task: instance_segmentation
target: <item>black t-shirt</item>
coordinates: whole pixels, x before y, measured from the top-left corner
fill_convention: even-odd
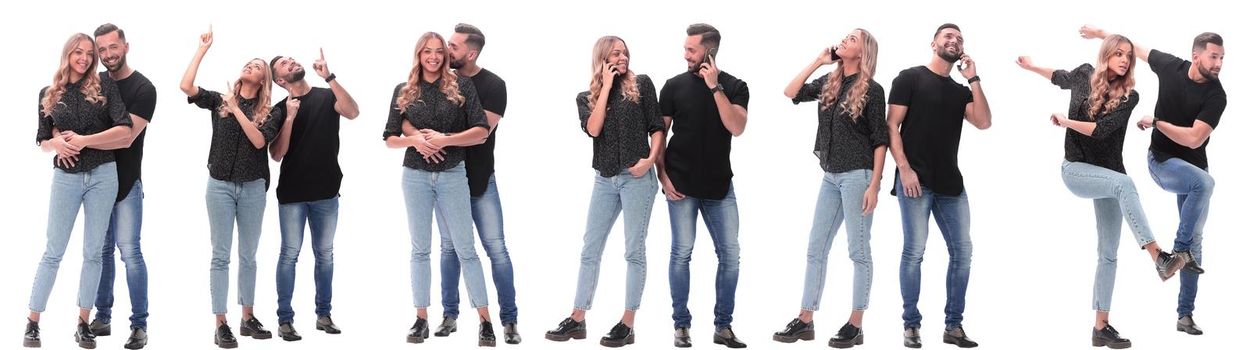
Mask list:
[[[471,197],[481,196],[485,191],[490,177],[494,172],[494,161],[495,133],[493,130],[483,144],[466,148],[465,163]],[[497,75],[483,68],[477,74],[470,78],[477,89],[478,97],[483,109],[503,117],[507,104],[507,94],[505,82]]]
[[[126,108],[129,113],[144,119],[150,123],[153,117],[157,97],[157,93],[151,82],[141,72],[135,71],[125,79],[115,81]],[[136,182],[141,179],[141,169],[143,154],[144,139],[146,134],[146,127],[133,141],[128,148],[114,150],[119,186],[117,201],[126,198]],[[109,78],[107,72],[99,72],[101,80]]]
[[[1188,71],[1193,63],[1157,50],[1152,50],[1148,58],[1150,68],[1157,74],[1159,81],[1159,91],[1154,117],[1181,127],[1192,127],[1195,120],[1201,120],[1214,129],[1218,124],[1227,103],[1227,96],[1219,80],[1197,83],[1189,79]],[[1176,143],[1157,129],[1152,132],[1150,149],[1158,162],[1172,158],[1179,158],[1202,169],[1207,169],[1208,165],[1205,149],[1211,139],[1206,140],[1200,147],[1193,149]]]
[[[956,83],[951,77],[938,75],[924,66],[916,66],[902,71],[893,81],[889,97],[889,104],[906,106],[908,109],[901,127],[901,135],[907,160],[917,175],[921,185],[939,194],[954,196],[964,192],[963,178],[958,166],[958,151],[967,104],[972,103],[972,95],[969,87]],[[896,195],[893,189],[890,194]],[[896,178],[899,176],[896,168]]]
[[[315,201],[332,198],[338,195],[343,175],[338,162],[340,115],[335,109],[336,97],[330,89],[314,87],[306,94],[296,98],[301,102],[293,123],[287,151],[281,162],[280,172],[276,195],[280,204]],[[273,110],[286,116],[286,97],[274,106]]]
[[[730,160],[732,134],[726,129],[722,121],[713,95],[703,78],[688,72],[684,72],[667,80],[660,93],[659,100],[662,117],[672,117],[672,135],[665,153],[666,172],[677,191],[689,196],[704,199],[722,199],[727,195],[733,175]],[[718,81],[724,88],[724,92],[731,104],[747,108],[749,97],[749,90],[746,83],[723,71],[718,76]]]

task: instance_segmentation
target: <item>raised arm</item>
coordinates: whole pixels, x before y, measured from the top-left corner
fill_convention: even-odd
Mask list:
[[[195,79],[200,65],[206,53],[213,43],[213,33],[211,27],[207,33],[201,34],[198,48],[196,53],[183,76],[180,86],[180,89],[189,97],[194,96],[198,93],[198,89],[195,84]]]
[[[1082,38],[1089,39],[1104,39],[1111,34],[1100,28],[1089,25],[1085,25],[1080,28],[1080,34]],[[1151,49],[1145,46],[1140,44],[1140,42],[1134,41],[1133,43],[1135,56],[1144,62],[1148,62],[1149,56]]]
[[[337,113],[350,120],[355,119],[359,114],[359,109],[355,100],[335,78],[328,81],[332,92],[335,96],[336,100],[334,107]],[[320,57],[313,64],[314,70],[321,78],[327,79],[332,75],[325,60],[323,49],[319,49]]]
[[[1019,56],[1016,62],[1018,66],[1024,69],[1035,73],[1039,75],[1048,80],[1051,80],[1053,76],[1055,70],[1051,68],[1042,67],[1034,65],[1034,64],[1029,56]]]
[[[784,95],[792,100],[797,98],[800,91],[812,74],[819,68],[824,65],[834,64],[831,48],[824,48],[817,58],[796,75],[786,87],[784,91]]]

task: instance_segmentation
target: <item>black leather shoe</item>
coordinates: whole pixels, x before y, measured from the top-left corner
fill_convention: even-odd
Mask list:
[[[85,321],[80,319],[74,336],[79,347],[86,349],[93,349],[96,347],[95,336],[91,331],[89,326]]]
[[[315,329],[318,330],[323,331],[328,334],[341,334],[341,330],[333,321],[329,315],[325,315],[318,318],[315,324]]]
[[[241,321],[240,330],[240,336],[249,336],[255,339],[268,339],[272,338],[272,333],[264,328],[264,327],[257,318],[254,317]]]
[[[1178,332],[1179,331],[1184,332],[1191,335],[1200,335],[1204,334],[1203,330],[1195,323],[1191,315],[1181,316],[1178,320],[1176,328]]]
[[[1160,251],[1156,259],[1155,260],[1156,270],[1161,280],[1165,281],[1174,276],[1177,271],[1184,267],[1185,263],[1184,259],[1166,252]]]
[[[622,322],[618,322],[609,332],[608,334],[601,338],[600,345],[607,347],[621,347],[626,345],[633,344],[635,339],[633,329]]]
[[[786,328],[782,331],[774,333],[773,340],[785,343],[793,343],[799,340],[809,341],[814,339],[814,322],[805,323],[798,318],[796,318],[787,324]]]
[[[478,337],[478,347],[495,347],[496,343],[496,339],[492,324],[491,322],[487,321],[482,321],[480,325]]]
[[[922,345],[918,328],[906,328],[904,332],[904,346],[908,348],[921,348]]]
[[[425,339],[429,337],[428,321],[423,318],[418,318],[408,332],[407,338],[407,342],[416,344],[423,343]]]
[[[570,339],[585,339],[587,334],[585,321],[576,321],[571,318],[566,318],[559,324],[557,328],[546,332],[545,337],[546,339],[554,341],[566,341]]]
[[[147,332],[143,329],[133,329],[124,346],[125,349],[141,349],[145,347],[147,342]]]
[[[434,333],[434,337],[445,337],[457,331],[456,318],[452,317],[444,317],[443,320]]]
[[[718,329],[714,334],[713,344],[724,345],[729,348],[746,348],[748,345],[740,341],[729,326],[725,326]]]
[[[505,343],[510,344],[520,344],[522,340],[520,335],[517,329],[517,325],[513,322],[514,323],[503,323],[504,333],[505,339]]]
[[[287,322],[280,322],[279,331],[279,336],[285,341],[298,341],[302,339],[302,337],[293,327],[291,323]]]
[[[1094,329],[1092,335],[1092,345],[1095,347],[1100,347],[1105,346],[1112,349],[1123,349],[1131,347],[1131,341],[1121,337],[1118,331],[1108,324],[1102,330]]]
[[[675,329],[674,338],[674,346],[680,348],[687,348],[692,347],[692,341],[689,334],[689,328],[685,327],[680,327]]]
[[[214,344],[223,349],[228,349],[237,348],[238,344],[236,339],[231,330],[226,324],[222,324],[217,327],[214,337]]]
[[[848,322],[838,330],[834,337],[829,340],[828,346],[835,348],[850,348],[856,345],[863,345],[863,333],[861,328],[855,326]]]
[[[1174,255],[1181,258],[1185,261],[1184,270],[1197,274],[1203,274],[1205,271],[1196,261],[1193,257],[1190,251],[1176,251]]]
[[[961,325],[956,327],[947,329],[943,335],[943,342],[947,344],[953,344],[961,348],[973,348],[978,346],[979,344],[968,337]]]
[[[41,347],[40,329],[38,323],[28,318],[24,337],[23,346],[29,348],[37,348]]]
[[[90,323],[89,328],[92,332],[94,334],[98,337],[111,335],[111,324],[109,323],[103,322],[99,319],[95,319]]]

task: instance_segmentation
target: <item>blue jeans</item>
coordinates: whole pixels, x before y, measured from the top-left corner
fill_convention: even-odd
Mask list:
[[[1210,201],[1215,185],[1214,178],[1206,171],[1178,158],[1172,158],[1162,162],[1156,161],[1152,154],[1148,154],[1148,167],[1151,175],[1155,182],[1166,191],[1177,194],[1177,204],[1179,212],[1179,224],[1173,248],[1175,252],[1189,250],[1195,260],[1201,265],[1202,257],[1202,248],[1203,228],[1206,222]],[[1180,288],[1177,313],[1181,316],[1192,315],[1197,292],[1198,274],[1181,269]]]
[[[690,328],[692,317],[687,306],[689,297],[690,283],[690,263],[696,237],[698,214],[702,212],[703,219],[711,238],[718,260],[715,289],[716,294],[714,325],[719,328],[730,325],[733,320],[736,290],[739,273],[739,256],[740,248],[738,240],[739,216],[735,193],[731,184],[726,196],[720,200],[702,199],[688,196],[678,201],[668,201],[668,205],[672,232],[672,243],[669,267],[669,283],[672,300],[674,328]]]
[[[316,201],[279,204],[279,218],[281,237],[281,248],[276,276],[276,282],[278,297],[278,315],[280,324],[292,322],[295,314],[290,302],[295,288],[296,266],[304,238],[305,223],[309,226],[312,240],[311,244],[315,261],[314,274],[316,316],[329,316],[331,310],[332,284],[334,267],[333,254],[333,243],[337,225],[339,198],[335,197]]]
[[[102,266],[101,254],[104,244],[104,237],[109,225],[109,218],[118,192],[118,183],[115,163],[109,162],[83,173],[69,173],[54,168],[49,205],[45,251],[38,266],[33,284],[29,305],[30,311],[41,312],[45,310],[80,207],[82,207],[84,215],[83,259],[80,276],[77,304],[81,309],[89,309],[93,307],[100,281]]]
[[[147,268],[140,247],[140,236],[142,221],[144,192],[141,180],[137,181],[124,199],[115,203],[102,252],[103,271],[95,303],[97,310],[96,319],[110,324],[114,295],[115,265],[114,252],[120,251],[121,259],[125,264],[126,275],[132,314],[130,318],[130,329],[147,329],[148,306],[147,283]]]
[[[625,309],[636,310],[640,308],[642,293],[645,285],[646,269],[645,243],[650,216],[658,188],[658,183],[653,168],[642,176],[635,178],[626,169],[617,175],[610,177],[595,176],[595,183],[593,188],[580,264],[574,307],[581,310],[590,310],[598,280],[602,256],[607,237],[618,216],[624,211],[625,259],[627,263],[626,276],[626,292]]]
[[[500,319],[502,323],[517,323],[517,311],[512,263],[505,243],[503,225],[503,215],[494,175],[489,176],[487,188],[481,196],[470,198],[470,202],[473,221],[476,225],[479,237],[491,262],[492,275],[500,308]],[[436,207],[436,214],[440,232],[441,242],[440,268],[442,302],[445,317],[458,317],[460,263],[445,219],[440,211]]]
[[[1135,235],[1138,246],[1142,247],[1155,241],[1142,207],[1134,184],[1128,175],[1086,163],[1064,161],[1062,167],[1062,177],[1065,184],[1071,192],[1079,197],[1093,200],[1097,227],[1099,256],[1094,285],[1093,308],[1098,311],[1109,312],[1110,308],[1116,275],[1118,249],[1122,222],[1127,221],[1131,230]]]
[[[904,238],[903,249],[900,265],[900,283],[904,309],[903,318],[905,328],[919,328],[922,317],[917,307],[921,284],[921,266],[928,236],[930,215],[934,218],[945,240],[950,259],[946,279],[947,300],[944,311],[946,316],[945,322],[946,328],[954,328],[962,325],[966,293],[970,270],[972,251],[969,204],[966,192],[954,196],[935,193],[925,187],[921,187],[921,196],[914,198],[901,195],[904,191],[900,180],[896,179],[895,187],[898,194]]]
[[[481,262],[475,252],[469,190],[464,165],[460,164],[453,168],[439,172],[431,172],[404,167],[402,182],[402,188],[408,213],[408,221],[412,247],[410,263],[410,274],[414,308],[424,309],[430,305],[431,268],[430,259],[433,216],[436,207],[446,220],[452,242],[460,262],[473,308],[488,307],[488,301]]]
[[[801,309],[814,311],[818,311],[825,284],[828,256],[839,226],[844,220],[847,233],[849,256],[854,265],[852,309],[857,310],[866,310],[868,306],[873,270],[870,246],[872,215],[864,215],[862,208],[864,195],[871,181],[872,170],[861,169],[838,173],[825,173],[817,201],[807,249],[807,262]]]
[[[236,182],[216,180],[210,177],[207,184],[206,199],[211,236],[212,256],[210,271],[210,288],[212,303],[212,313],[219,315],[226,315],[229,284],[230,253],[232,249],[234,227],[237,222],[238,229],[238,246],[239,270],[237,275],[238,291],[238,303],[244,307],[254,306],[257,267],[256,254],[262,229],[263,216],[266,204],[266,180],[260,179],[247,182]]]

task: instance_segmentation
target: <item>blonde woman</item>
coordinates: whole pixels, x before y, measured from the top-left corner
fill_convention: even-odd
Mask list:
[[[195,78],[201,62],[214,41],[211,30],[201,35],[198,49],[182,79],[180,88],[197,107],[209,110],[212,133],[208,162],[209,177],[206,194],[212,249],[212,261],[210,271],[210,287],[213,313],[217,316],[214,344],[222,348],[237,348],[237,342],[226,321],[230,255],[232,247],[234,225],[237,220],[239,246],[238,299],[243,315],[240,325],[240,335],[269,340],[273,336],[254,316],[256,265],[255,257],[260,237],[269,179],[267,147],[277,134],[285,118],[295,115],[297,106],[288,105],[287,113],[270,113],[271,71],[264,59],[254,58],[245,63],[238,79],[229,85],[225,94],[195,86]]]
[[[625,252],[627,264],[625,310],[620,320],[600,342],[603,346],[620,347],[634,342],[634,314],[640,306],[646,273],[645,240],[652,207],[659,187],[654,167],[663,139],[664,128],[654,85],[647,75],[636,75],[629,67],[629,51],[624,41],[616,36],[604,36],[597,41],[592,52],[592,76],[589,90],[577,94],[576,103],[582,128],[593,140],[593,167],[597,174],[591,198],[573,313],[545,335],[548,340],[563,341],[586,338],[585,313],[590,309],[599,275],[600,262],[607,237],[617,217],[624,211]]]
[[[431,271],[430,260],[433,214],[436,207],[445,222],[463,272],[472,306],[478,310],[480,324],[478,346],[495,346],[496,340],[492,325],[482,265],[475,251],[468,181],[464,164],[465,147],[480,144],[486,140],[490,127],[471,80],[451,73],[445,39],[436,33],[428,31],[418,39],[414,54],[414,63],[404,83],[398,84],[395,88],[383,137],[389,148],[405,148],[402,188],[408,213],[408,221],[412,247],[410,270],[414,306],[417,310],[417,319],[408,332],[407,342],[420,344],[429,337],[428,307],[430,303]],[[404,120],[419,131],[415,136],[405,136],[402,129]]]
[[[95,337],[87,323],[95,300],[102,269],[102,250],[118,186],[114,154],[107,145],[128,136],[132,124],[115,83],[110,79],[103,80],[95,73],[98,62],[95,43],[91,37],[81,33],[71,35],[64,45],[58,67],[49,86],[40,90],[37,141],[44,152],[55,152],[45,251],[36,272],[29,304],[29,315],[23,343],[24,347],[41,347],[39,316],[45,309],[80,207],[84,214],[83,257],[78,295],[79,317],[74,339],[81,348],[95,348]]]
[[[865,29],[855,29],[834,46],[823,49],[819,56],[792,80],[784,92],[794,103],[818,101],[816,142],[814,152],[825,172],[818,197],[807,252],[807,264],[800,314],[782,331],[774,334],[774,340],[787,343],[814,339],[813,313],[819,308],[825,282],[828,255],[840,224],[845,222],[850,258],[854,265],[852,310],[848,321],[829,342],[829,347],[846,348],[863,343],[862,319],[868,305],[872,279],[872,262],[870,245],[872,213],[876,206],[886,151],[889,140],[885,117],[885,97],[883,88],[873,79],[876,70],[878,46],[876,39]],[[808,83],[804,83],[819,67],[837,63],[836,69]]]
[[[1160,250],[1150,229],[1133,181],[1126,173],[1122,158],[1123,142],[1133,109],[1139,101],[1139,95],[1134,89],[1135,50],[1132,41],[1120,35],[1110,35],[1102,42],[1096,67],[1085,63],[1070,71],[1035,66],[1029,57],[1021,56],[1016,62],[1020,67],[1038,74],[1071,93],[1068,116],[1057,112],[1050,116],[1051,124],[1065,128],[1065,159],[1062,164],[1062,179],[1071,192],[1081,198],[1092,199],[1098,237],[1098,263],[1094,282],[1093,305],[1096,315],[1092,338],[1092,345],[1121,349],[1131,347],[1131,341],[1122,337],[1108,322],[1116,271],[1118,250],[1122,223],[1127,221],[1139,246],[1149,254],[1161,279],[1168,280],[1184,265],[1185,260]]]

